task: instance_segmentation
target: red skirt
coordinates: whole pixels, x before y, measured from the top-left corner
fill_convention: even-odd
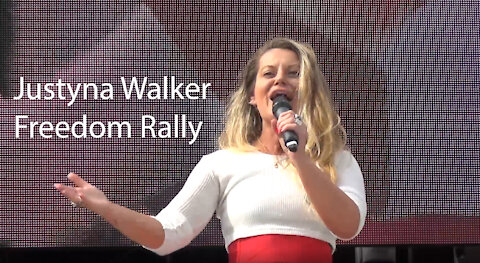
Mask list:
[[[328,243],[320,240],[308,237],[292,235],[285,235],[269,234],[238,239],[231,243],[228,248],[229,252],[229,263],[277,263],[281,262],[296,263],[309,263],[311,262],[332,263],[332,249]]]

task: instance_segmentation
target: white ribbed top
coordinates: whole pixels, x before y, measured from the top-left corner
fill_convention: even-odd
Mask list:
[[[305,236],[327,241],[334,249],[337,237],[332,234],[309,204],[305,193],[292,173],[287,169],[275,165],[281,157],[258,152],[236,152],[225,150],[220,150],[203,157],[193,170],[182,189],[172,201],[155,218],[161,222],[165,230],[165,242],[161,247],[151,250],[160,255],[166,255],[187,245],[202,231],[215,212],[221,223],[226,249],[235,239],[265,234],[281,234]],[[355,158],[347,151],[343,151],[336,155],[335,165],[337,170],[337,186],[342,190],[356,203],[359,208],[361,220],[357,234],[362,229],[366,214],[366,204],[363,177]]]

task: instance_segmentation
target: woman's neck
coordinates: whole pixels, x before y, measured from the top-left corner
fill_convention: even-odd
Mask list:
[[[282,148],[279,142],[278,137],[276,133],[271,127],[270,123],[268,123],[268,126],[264,121],[262,129],[262,132],[259,138],[254,142],[254,146],[261,152],[274,155],[279,155],[284,153]]]

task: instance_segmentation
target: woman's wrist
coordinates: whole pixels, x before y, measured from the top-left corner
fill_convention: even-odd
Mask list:
[[[101,202],[97,204],[91,209],[90,210],[95,213],[106,219],[112,214],[113,209],[114,209],[116,204],[108,200]]]
[[[297,169],[297,170],[308,165],[314,164],[313,162],[306,152],[299,149],[296,153],[288,152],[287,154],[292,162],[292,163]]]

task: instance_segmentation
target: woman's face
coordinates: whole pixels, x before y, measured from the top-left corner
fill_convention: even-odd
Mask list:
[[[292,109],[296,112],[297,100],[297,93],[299,85],[300,62],[296,53],[292,50],[275,48],[269,50],[260,57],[258,64],[258,70],[254,90],[249,103],[256,106],[263,120],[269,122],[274,117],[272,112],[273,98],[280,94],[284,94],[291,101]]]

